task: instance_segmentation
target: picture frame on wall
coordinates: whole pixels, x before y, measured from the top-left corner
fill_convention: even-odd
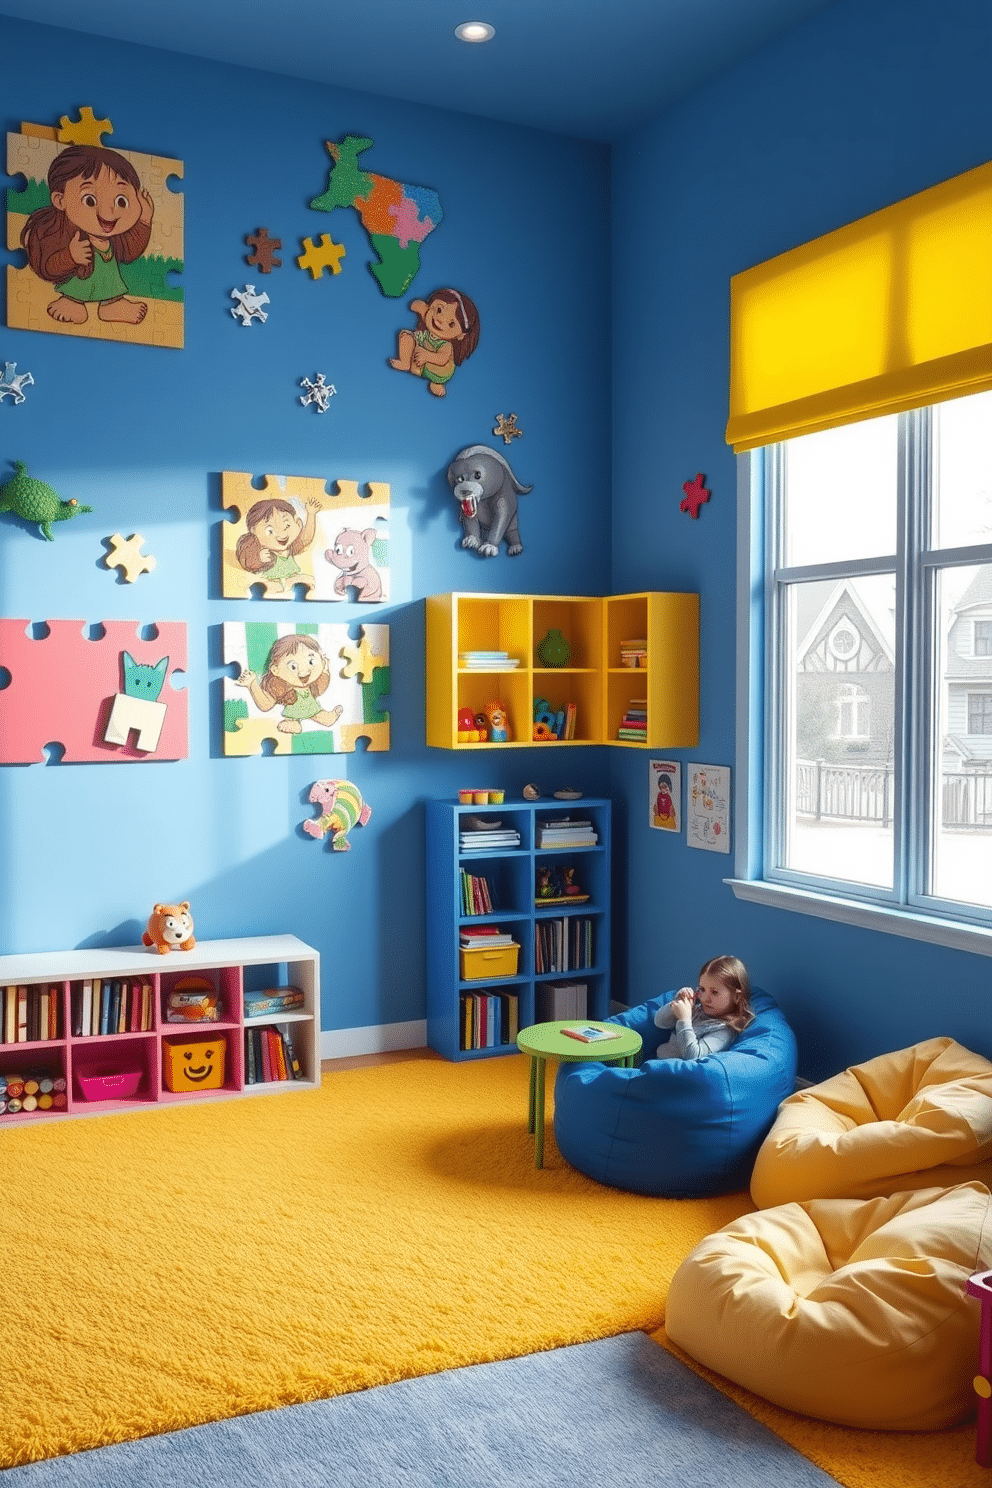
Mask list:
[[[671,832],[680,833],[682,828],[681,792],[681,767],[679,762],[668,760],[649,760],[649,823],[652,828]]]
[[[691,763],[688,767],[686,813],[688,846],[723,853],[730,853],[730,819],[731,767]]]

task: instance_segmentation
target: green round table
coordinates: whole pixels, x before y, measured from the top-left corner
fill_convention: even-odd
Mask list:
[[[519,1032],[516,1040],[519,1050],[530,1056],[530,1075],[528,1131],[535,1134],[535,1167],[543,1167],[545,1116],[545,1088],[546,1066],[549,1057],[564,1062],[582,1062],[593,1061],[630,1066],[642,1043],[641,1034],[620,1025],[609,1025],[593,1020],[570,1019],[529,1026]],[[561,1031],[566,1028],[603,1027],[619,1027],[619,1037],[588,1043],[570,1037]]]

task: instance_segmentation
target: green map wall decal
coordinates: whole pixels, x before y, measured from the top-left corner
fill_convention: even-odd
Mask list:
[[[368,265],[385,295],[396,298],[404,293],[421,267],[419,245],[440,222],[443,214],[437,193],[430,188],[408,184],[359,168],[358,157],[374,144],[370,138],[347,135],[339,143],[325,142],[332,160],[327,189],[309,202],[312,209],[330,212],[339,207],[351,207],[357,210],[377,259]]]

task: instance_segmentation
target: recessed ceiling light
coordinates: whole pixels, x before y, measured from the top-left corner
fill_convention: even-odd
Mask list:
[[[490,24],[479,21],[461,23],[455,29],[455,34],[460,40],[471,43],[480,43],[490,40],[495,34],[495,28]]]

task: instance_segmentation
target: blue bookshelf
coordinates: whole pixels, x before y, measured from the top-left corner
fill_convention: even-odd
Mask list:
[[[509,998],[515,998],[518,1029],[544,1020],[537,1015],[546,983],[585,982],[588,998],[578,1017],[600,1019],[607,1017],[610,1006],[611,920],[610,908],[611,802],[603,797],[559,802],[552,799],[508,800],[498,806],[481,807],[436,800],[426,804],[427,943],[427,1034],[429,1047],[454,1062],[516,1052],[515,1038],[507,1037]],[[462,930],[488,925],[512,935],[520,947],[515,974],[476,979],[463,978],[458,943]],[[481,1047],[467,1047],[465,1000],[480,995],[499,999],[501,1041]],[[468,819],[483,819],[519,833],[519,845],[465,848],[462,837],[469,827]],[[542,845],[548,823],[566,818],[591,823],[596,845]],[[539,870],[547,869],[552,885],[562,880],[566,868],[573,867],[582,901],[547,902],[536,899]],[[462,884],[463,872],[486,880],[492,902],[491,912],[467,913]],[[571,964],[591,957],[591,964]]]

